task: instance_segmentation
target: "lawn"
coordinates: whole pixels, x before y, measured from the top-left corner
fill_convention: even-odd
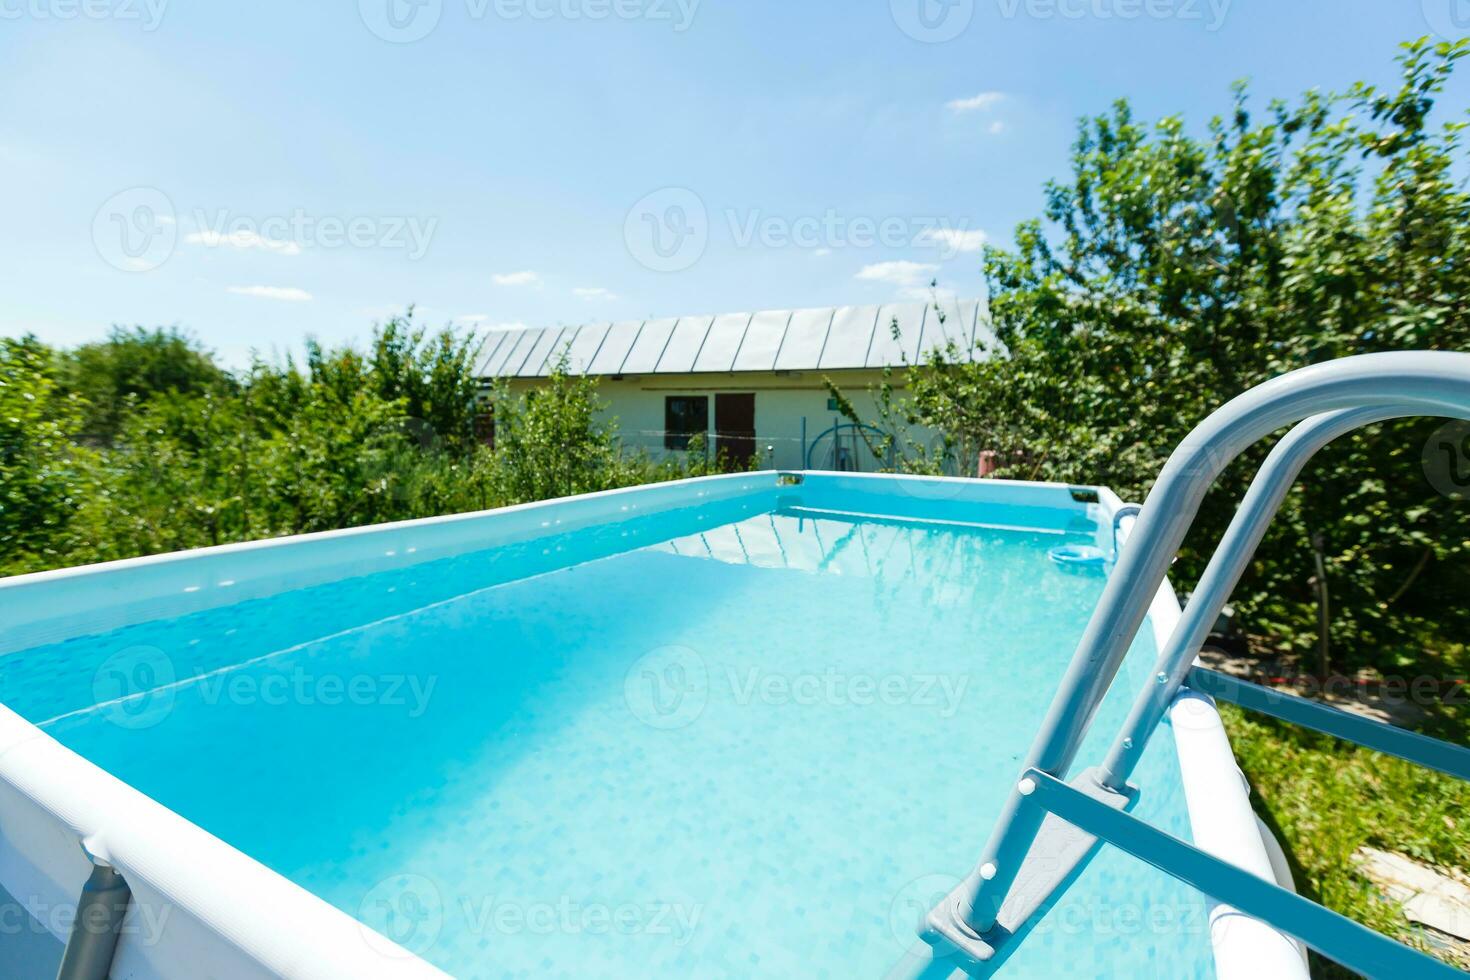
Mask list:
[[[1424,934],[1355,867],[1352,855],[1364,845],[1401,854],[1439,868],[1470,870],[1470,784],[1361,748],[1227,705],[1220,705],[1238,760],[1253,788],[1253,805],[1283,844],[1291,860],[1298,892],[1371,927],[1423,949],[1431,949]],[[1421,729],[1465,744],[1470,711],[1442,707]],[[1348,977],[1356,975],[1314,955],[1314,977]],[[1470,959],[1442,950],[1438,955],[1461,969],[1470,969]]]

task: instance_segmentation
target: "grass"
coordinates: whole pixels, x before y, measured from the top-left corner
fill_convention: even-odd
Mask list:
[[[1406,855],[1427,864],[1470,871],[1470,784],[1346,743],[1222,704],[1221,709],[1237,758],[1253,789],[1253,805],[1287,850],[1299,893],[1367,926],[1424,950],[1429,948],[1422,933],[1356,869],[1351,856],[1364,844]],[[1465,743],[1470,719],[1439,715],[1429,725],[1432,734]],[[1313,976],[1323,978],[1351,977],[1357,975],[1313,954]],[[1457,962],[1446,955],[1445,960],[1464,970],[1470,962]]]

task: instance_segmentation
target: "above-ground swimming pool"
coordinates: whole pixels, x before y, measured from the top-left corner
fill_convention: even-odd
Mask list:
[[[971,868],[1101,591],[1104,568],[1057,563],[1048,552],[1067,543],[1112,552],[1111,494],[1046,485],[768,472],[715,478],[476,514],[12,579],[0,588],[9,621],[0,663],[0,699],[11,711],[0,740],[0,883],[32,919],[27,943],[0,936],[0,964],[55,965],[64,933],[47,910],[75,897],[88,870],[78,840],[110,859],[133,885],[136,907],[113,976],[197,976],[201,956],[216,977],[429,972],[416,957],[456,977],[700,976],[882,976],[913,941],[919,918]],[[1209,905],[1197,892],[1107,847],[1006,965],[1005,976],[1213,977]],[[1146,787],[1137,814],[1187,841],[1192,831],[1174,738],[1161,730],[1133,781]],[[1147,629],[1124,664],[1125,683],[1104,703],[1084,758],[1100,755],[1156,653]],[[276,875],[358,921],[353,924]]]

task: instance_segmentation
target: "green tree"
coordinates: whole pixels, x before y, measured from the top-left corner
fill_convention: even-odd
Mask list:
[[[116,436],[131,405],[165,393],[191,395],[228,390],[233,380],[193,338],[175,328],[114,327],[106,341],[82,345],[60,357],[62,384],[82,399],[86,407],[79,434],[94,444],[110,445]]]
[[[72,517],[91,487],[90,456],[72,443],[86,408],[80,398],[63,390],[57,382],[54,353],[32,337],[0,340],[0,573],[13,574],[54,565],[67,548]]]
[[[1470,198],[1464,189],[1463,121],[1435,122],[1434,104],[1467,44],[1405,44],[1397,83],[1385,89],[1362,83],[1339,95],[1310,92],[1292,105],[1277,100],[1256,115],[1244,85],[1237,86],[1232,110],[1195,137],[1177,116],[1146,126],[1123,101],[1080,125],[1069,179],[1046,184],[1044,218],[1020,225],[1013,249],[988,248],[985,263],[995,340],[977,364],[946,354],[909,373],[908,410],[915,421],[947,432],[950,446],[996,452],[1001,475],[1110,485],[1141,500],[1168,455],[1196,423],[1232,396],[1284,371],[1329,358],[1390,349],[1470,349]],[[1349,655],[1333,667],[1389,664],[1416,651],[1428,627],[1450,637],[1470,628],[1470,610],[1445,598],[1470,576],[1470,508],[1437,494],[1420,471],[1420,449],[1437,422],[1413,421],[1375,426],[1328,448],[1309,468],[1237,593],[1237,603],[1255,627],[1306,649],[1317,643],[1317,544],[1332,594],[1332,647]],[[1266,447],[1228,469],[1185,547],[1178,578],[1190,582],[1220,535]]]
[[[482,343],[470,332],[460,335],[448,327],[430,336],[427,331],[414,325],[412,306],[402,317],[393,317],[374,331],[370,357],[372,374],[380,398],[402,401],[408,418],[416,420],[414,436],[422,443],[438,440],[455,451],[466,451],[475,441],[474,423],[481,392],[474,364]]]
[[[568,375],[565,353],[552,369],[544,384],[515,397],[504,380],[498,383],[492,394],[495,416],[495,477],[498,496],[508,504],[605,489],[622,484],[623,461],[614,428],[600,424],[596,417],[601,408],[595,378]]]

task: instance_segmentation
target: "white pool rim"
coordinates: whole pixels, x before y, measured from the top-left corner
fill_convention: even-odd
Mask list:
[[[1272,859],[1282,848],[1251,808],[1249,784],[1237,763],[1213,698],[1184,688],[1170,706],[1169,717],[1185,793],[1194,845],[1268,881],[1295,890],[1285,862]],[[1227,905],[1208,900],[1209,929],[1218,980],[1310,980],[1305,947],[1286,934]],[[1183,612],[1170,582],[1166,579],[1152,600],[1148,618],[1157,650],[1163,650]],[[1110,518],[1122,504],[1115,494],[1103,489],[1099,497]],[[1119,522],[1119,541],[1125,541],[1136,519],[1128,515]]]

